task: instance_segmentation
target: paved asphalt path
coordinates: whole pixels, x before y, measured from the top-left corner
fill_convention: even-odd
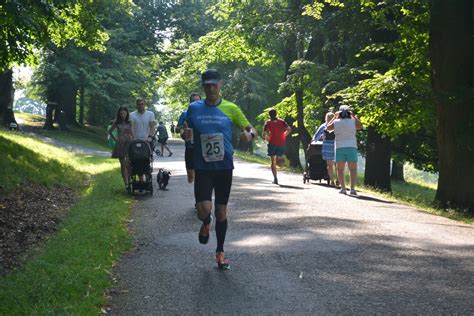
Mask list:
[[[123,256],[114,272],[117,282],[109,294],[110,308],[108,314],[117,315],[242,314],[248,315],[293,314],[297,315],[386,314],[447,314],[474,315],[474,229],[461,223],[421,212],[413,208],[381,199],[361,191],[358,198],[340,195],[336,189],[317,184],[303,184],[302,175],[279,172],[280,186],[271,184],[272,177],[269,167],[238,161],[235,166],[233,187],[229,205],[229,226],[225,247],[226,255],[231,261],[231,271],[221,271],[215,268],[214,255],[216,244],[215,233],[212,229],[209,245],[199,245],[197,237],[200,224],[195,215],[192,185],[187,184],[183,159],[184,145],[175,143],[172,147],[174,156],[155,159],[155,167],[165,167],[173,173],[167,191],[155,191],[154,197],[140,196],[136,198],[130,227],[135,237],[135,248]]]

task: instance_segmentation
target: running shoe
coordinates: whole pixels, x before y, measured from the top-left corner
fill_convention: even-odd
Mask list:
[[[350,195],[358,196],[357,195],[357,193],[355,189],[351,189],[350,191]]]
[[[220,270],[229,270],[230,268],[230,262],[224,258],[224,252],[217,252],[215,256],[217,265]]]
[[[273,179],[275,180],[271,183],[276,184],[278,185],[278,179],[276,178]]]
[[[346,189],[344,188],[340,188],[342,189],[338,192],[341,194],[347,195]]]
[[[207,244],[209,239],[209,234],[212,221],[212,214],[210,217],[210,222],[207,224],[204,223],[202,224],[200,229],[198,238],[200,243],[203,244]]]

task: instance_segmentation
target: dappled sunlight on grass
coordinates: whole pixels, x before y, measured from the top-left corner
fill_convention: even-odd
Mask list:
[[[34,137],[5,131],[0,131],[0,136],[17,144],[23,147],[27,150],[42,155],[37,159],[47,164],[57,160],[65,168],[71,168],[80,172],[84,172],[92,174],[96,174],[108,171],[113,169],[119,167],[118,161],[115,159],[107,159],[97,156],[76,154],[64,149],[59,148],[43,142],[39,139]],[[21,163],[22,156],[16,159],[16,163]],[[28,161],[24,161],[23,165],[28,165]]]
[[[103,151],[111,151],[107,146],[106,139],[107,137],[105,127],[86,125],[84,127],[68,126],[68,131],[63,131],[58,128],[54,130],[46,130],[42,128],[45,121],[45,117],[26,113],[14,113],[21,126],[25,126],[29,129],[33,129],[35,133],[64,142],[65,143],[83,146]]]

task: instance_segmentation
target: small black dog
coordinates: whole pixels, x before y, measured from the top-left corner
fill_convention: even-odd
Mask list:
[[[165,190],[166,186],[168,185],[171,173],[171,172],[164,169],[160,168],[157,175],[157,182],[161,190]]]

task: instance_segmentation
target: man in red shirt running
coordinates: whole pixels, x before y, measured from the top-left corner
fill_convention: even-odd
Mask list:
[[[286,136],[291,133],[291,128],[284,120],[277,118],[277,113],[275,109],[271,109],[269,112],[270,119],[266,121],[262,134],[262,138],[268,141],[268,155],[271,159],[271,168],[274,178],[273,184],[278,184],[277,173],[277,164],[285,153]]]

